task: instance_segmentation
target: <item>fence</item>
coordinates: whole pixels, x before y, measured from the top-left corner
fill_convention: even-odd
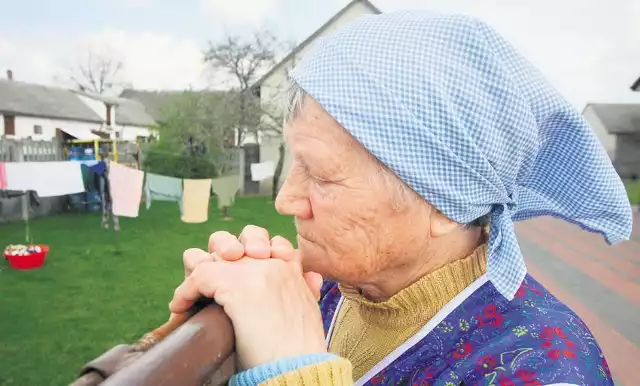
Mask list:
[[[62,143],[58,140],[50,141],[38,141],[30,139],[20,139],[20,140],[4,138],[0,138],[0,162],[27,162],[36,161],[40,162],[51,161],[59,161],[64,159]]]
[[[64,159],[63,147],[61,141],[38,141],[30,139],[11,139],[0,137],[0,162],[36,162],[59,161]],[[67,197],[46,197],[40,198],[39,206],[31,206],[28,217],[33,218],[52,215],[63,211],[66,205]],[[23,200],[19,197],[13,198],[0,198],[0,223],[18,221],[23,218]]]

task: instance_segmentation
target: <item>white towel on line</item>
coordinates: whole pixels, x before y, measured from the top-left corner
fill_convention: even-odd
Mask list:
[[[32,190],[36,192],[39,197],[49,197],[80,193],[85,192],[80,163],[71,161],[58,161],[56,162],[9,162],[5,163],[5,168],[7,177],[7,190],[26,191]]]
[[[273,161],[266,161],[264,162],[251,164],[252,181],[261,181],[273,177],[275,170],[275,166]]]

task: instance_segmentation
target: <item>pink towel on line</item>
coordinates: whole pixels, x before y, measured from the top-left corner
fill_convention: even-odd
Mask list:
[[[112,212],[114,216],[131,217],[138,217],[143,186],[144,172],[118,164],[114,162],[110,162],[108,166],[108,175],[112,200]]]
[[[6,171],[5,164],[2,162],[0,162],[0,189],[5,189],[7,188],[7,184]]]

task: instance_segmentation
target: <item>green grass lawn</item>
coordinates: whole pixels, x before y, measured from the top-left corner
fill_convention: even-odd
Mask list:
[[[114,250],[113,232],[101,229],[99,214],[71,214],[31,221],[31,227],[36,243],[47,244],[52,248],[43,268],[30,271],[13,271],[4,258],[0,261],[0,385],[36,386],[49,385],[68,385],[82,365],[116,344],[133,342],[146,332],[164,322],[168,316],[168,303],[183,274],[182,251],[192,246],[206,249],[208,237],[215,230],[227,230],[236,235],[248,223],[266,227],[273,234],[280,234],[294,241],[295,230],[291,218],[278,215],[273,208],[273,204],[268,198],[239,198],[230,213],[234,220],[221,221],[215,201],[211,201],[209,222],[202,224],[181,223],[177,203],[154,202],[149,212],[142,206],[139,219],[121,218],[121,230],[118,235],[119,251]],[[24,243],[24,224],[0,225],[0,247],[13,243]]]
[[[630,183],[630,182],[626,184],[627,190],[631,204],[636,205],[640,205],[640,182],[632,183]]]

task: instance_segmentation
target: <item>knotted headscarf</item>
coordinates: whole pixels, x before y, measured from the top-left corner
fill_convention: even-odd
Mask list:
[[[486,274],[499,292],[508,299],[512,299],[527,271],[515,234],[513,222],[543,215],[558,217],[602,235],[609,244],[628,239],[632,228],[632,214],[625,188],[601,144],[581,115],[511,46],[488,25],[466,16],[414,11],[365,16],[334,34],[319,41],[314,50],[305,56],[290,76],[353,136],[415,191],[449,218],[460,223],[468,223],[487,214],[491,217]]]

